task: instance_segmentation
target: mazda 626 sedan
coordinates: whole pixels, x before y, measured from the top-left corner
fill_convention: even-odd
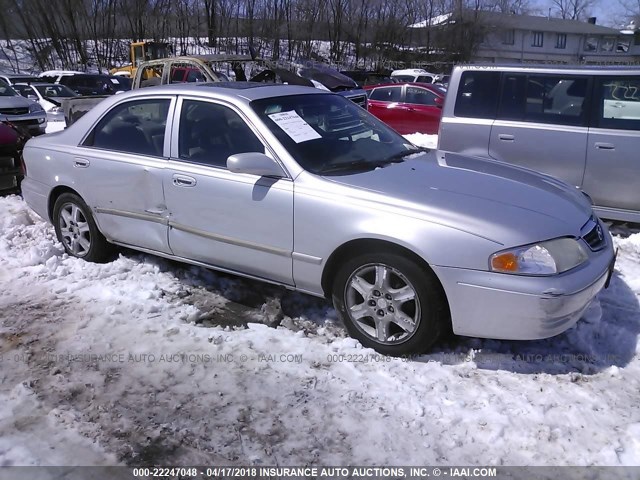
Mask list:
[[[107,261],[113,243],[156,255],[271,282],[314,295],[331,298],[348,331],[365,346],[393,355],[421,352],[430,347],[447,328],[460,335],[506,339],[537,339],[556,335],[574,324],[609,278],[614,258],[612,238],[592,210],[587,196],[557,180],[514,167],[455,154],[422,151],[361,108],[340,96],[307,87],[234,82],[167,86],[137,90],[105,99],[65,131],[30,140],[25,148],[26,178],[22,184],[24,198],[39,215],[50,220],[68,254],[91,261]]]

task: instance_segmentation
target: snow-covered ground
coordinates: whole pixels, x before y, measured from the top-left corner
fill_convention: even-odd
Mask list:
[[[125,250],[109,264],[91,264],[65,255],[51,226],[29,210],[19,196],[0,197],[0,465],[66,465],[165,464],[194,465],[640,465],[640,303],[640,234],[615,238],[619,253],[616,273],[609,289],[602,292],[577,326],[562,335],[544,341],[516,342],[453,338],[411,361],[380,356],[347,336],[328,302],[274,287]],[[434,147],[437,136],[409,135],[412,142]]]

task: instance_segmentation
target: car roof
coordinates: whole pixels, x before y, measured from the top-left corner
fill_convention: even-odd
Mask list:
[[[625,74],[640,73],[640,67],[636,65],[582,65],[564,65],[542,64],[513,64],[509,63],[499,64],[494,63],[488,64],[478,63],[455,66],[454,70],[477,70],[519,72],[519,71],[528,72],[535,72],[547,73],[557,71],[560,73],[591,74],[600,74],[621,73]]]
[[[204,93],[210,93],[219,98],[241,98],[248,102],[264,98],[292,95],[307,94],[326,94],[331,93],[311,87],[293,85],[277,84],[268,84],[256,82],[195,82],[193,83],[183,83],[150,87],[132,90],[123,94],[118,96],[126,95],[129,97],[140,96],[148,93],[159,94],[180,94],[187,95],[191,94],[200,95]]]
[[[373,85],[367,85],[362,88],[365,90],[371,90],[376,88],[385,87],[400,87],[405,85],[410,86],[416,86],[420,87],[425,88],[439,95],[444,97],[444,92],[441,91],[441,87],[437,84],[433,84],[420,82],[402,82],[400,83],[385,83]]]

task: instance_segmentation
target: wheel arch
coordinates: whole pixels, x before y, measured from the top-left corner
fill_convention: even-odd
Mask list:
[[[47,208],[47,212],[51,223],[55,222],[54,221],[53,216],[54,207],[57,200],[62,194],[67,193],[71,193],[76,195],[81,198],[82,197],[77,191],[70,187],[65,185],[58,185],[50,192]]]
[[[348,241],[334,250],[328,258],[322,273],[321,282],[322,289],[326,298],[331,298],[334,280],[340,266],[347,257],[364,253],[383,252],[399,254],[417,263],[422,268],[429,272],[437,279],[443,294],[447,298],[442,283],[426,260],[413,251],[406,247],[387,240],[367,238],[361,238]]]

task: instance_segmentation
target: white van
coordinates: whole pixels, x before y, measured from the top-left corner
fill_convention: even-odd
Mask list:
[[[640,73],[639,67],[591,67],[583,66],[565,67],[531,66],[470,65],[454,68],[440,123],[438,149],[484,157],[537,170],[565,181],[581,189],[591,197],[598,215],[613,220],[640,222]]]
[[[423,69],[404,69],[400,70],[395,70],[391,73],[391,77],[392,77],[405,82],[434,83],[435,83],[442,78],[440,74],[431,73]]]

